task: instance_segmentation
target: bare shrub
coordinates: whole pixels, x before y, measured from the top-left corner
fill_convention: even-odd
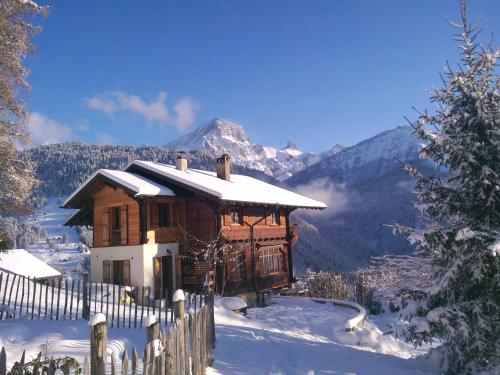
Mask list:
[[[308,271],[306,275],[306,284],[311,296],[315,297],[333,299],[346,299],[348,294],[347,279],[346,275],[323,271],[317,272]]]

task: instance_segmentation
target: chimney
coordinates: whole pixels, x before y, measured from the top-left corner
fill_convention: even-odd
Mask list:
[[[180,171],[186,172],[187,170],[187,156],[186,152],[182,151],[180,151],[177,153],[176,164],[176,169]]]
[[[217,177],[224,180],[229,181],[230,181],[230,156],[227,154],[223,154],[222,156],[216,159],[216,167]]]

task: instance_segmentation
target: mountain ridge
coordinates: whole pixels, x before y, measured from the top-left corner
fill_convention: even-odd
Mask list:
[[[327,203],[330,207],[322,213],[294,211],[293,220],[298,224],[299,240],[295,248],[295,266],[299,273],[308,268],[336,271],[348,271],[366,264],[371,256],[387,253],[406,253],[413,250],[406,241],[393,235],[386,225],[395,222],[415,227],[419,219],[412,205],[415,198],[413,191],[413,182],[401,169],[401,161],[417,164],[422,168],[429,167],[418,158],[419,142],[409,127],[400,127],[383,132],[350,147],[334,146],[334,152],[323,154],[322,159],[307,166],[296,156],[305,154],[291,142],[281,149],[252,144],[241,125],[231,124],[228,129],[220,129],[221,123],[209,131],[225,131],[229,145],[243,145],[249,152],[266,154],[266,158],[254,160],[262,164],[271,163],[276,170],[253,169],[249,163],[238,164],[242,157],[237,146],[231,152],[233,173],[246,174],[287,188]],[[140,159],[175,164],[176,148],[144,146],[92,145],[72,142],[37,147],[24,151],[24,155],[33,159],[37,164],[37,177],[41,182],[34,192],[34,201],[39,208],[49,196],[63,196],[70,193],[98,168],[121,169],[133,159]],[[223,151],[221,143],[205,142],[206,129],[193,138],[199,148],[194,147],[188,153],[189,167],[213,171],[215,167],[214,153]],[[287,163],[279,170],[282,158]],[[294,173],[294,162],[298,164]]]
[[[236,164],[260,171],[281,181],[290,177],[295,173],[320,161],[321,157],[311,152],[301,151],[293,141],[289,140],[284,148],[277,148],[253,143],[246,133],[243,126],[235,122],[219,118],[214,118],[191,132],[178,138],[167,144],[167,147],[185,151],[204,150],[213,157],[217,157],[224,153],[228,153]]]

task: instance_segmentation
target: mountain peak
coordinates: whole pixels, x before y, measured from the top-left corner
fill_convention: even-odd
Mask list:
[[[233,144],[250,145],[250,141],[243,127],[237,123],[232,121],[220,118],[213,118],[203,125],[191,132],[169,143],[167,146],[172,148],[181,149],[185,151],[193,151],[203,149],[210,151],[215,156],[222,152],[230,152]]]
[[[296,143],[290,140],[288,140],[286,145],[284,149],[290,149],[297,150],[299,149]]]

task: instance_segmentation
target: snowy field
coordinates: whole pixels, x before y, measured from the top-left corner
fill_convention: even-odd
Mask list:
[[[345,322],[357,313],[353,310],[329,304],[321,304],[306,298],[284,297],[274,297],[272,306],[250,309],[246,317],[225,309],[219,302],[216,306],[216,339],[215,360],[209,374],[385,374],[439,374],[438,367],[424,358],[429,348],[415,349],[410,345],[389,335],[382,335],[398,319],[394,313],[370,317],[362,329],[352,332],[345,332]],[[0,347],[5,345],[9,364],[18,359],[22,350],[26,349],[28,358],[42,352],[54,357],[73,356],[81,362],[89,352],[87,321],[54,321],[46,320],[36,321],[21,320],[0,321]],[[47,205],[27,220],[39,224],[47,230],[50,240],[55,246],[43,241],[30,246],[26,249],[62,272],[69,271],[74,279],[78,278],[78,269],[88,255],[78,251],[79,237],[74,229],[62,226],[72,212],[59,208],[61,199],[50,199]],[[140,329],[120,329],[109,329],[108,353],[119,355],[126,349],[130,353],[133,344],[141,355],[145,342],[145,331]]]
[[[353,310],[329,304],[319,304],[306,298],[284,297],[275,297],[273,305],[263,308],[249,309],[247,317],[236,314],[219,306],[216,307],[216,338],[215,361],[209,373],[214,374],[380,374],[388,375],[423,374],[439,374],[437,367],[419,356],[427,352],[426,348],[418,350],[405,343],[383,334],[375,324],[368,320],[363,328],[355,332],[345,332],[344,323],[357,313]]]
[[[217,302],[215,311],[217,340],[213,367],[208,370],[209,374],[396,374],[429,374],[438,373],[435,367],[418,357],[424,351],[418,351],[388,335],[384,336],[374,324],[368,321],[362,330],[352,333],[345,332],[344,322],[356,314],[354,310],[329,304],[319,304],[306,298],[278,297],[273,299],[273,306],[249,309],[247,317],[234,313]],[[8,362],[10,366],[25,349],[28,358],[47,352],[49,357],[72,356],[82,363],[85,356],[89,355],[88,326],[86,321],[48,321],[9,320],[0,322],[0,346],[6,346]],[[108,353],[120,356],[125,348],[130,354],[133,344],[137,349],[140,356],[145,343],[146,334],[144,330],[122,329],[109,329]]]

